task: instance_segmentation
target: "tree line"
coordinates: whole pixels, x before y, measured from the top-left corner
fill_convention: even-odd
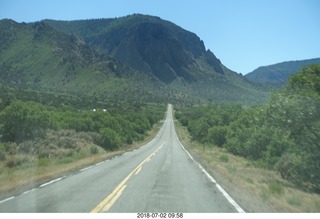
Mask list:
[[[266,105],[247,108],[237,105],[217,105],[201,106],[190,108],[178,107],[176,115],[181,124],[186,126],[193,139],[202,143],[208,146],[214,146],[222,147],[234,154],[239,155],[251,160],[255,163],[266,168],[274,169],[280,173],[282,177],[293,182],[303,188],[315,191],[320,193],[320,82],[320,65],[311,65],[301,69],[299,73],[289,78],[288,82],[281,90],[274,93],[273,94]]]
[[[131,144],[134,140],[138,140],[158,121],[163,117],[165,109],[164,105],[150,105],[142,107],[139,109],[132,107],[132,109],[126,109],[126,113],[122,110],[109,112],[108,109],[100,110],[81,110],[73,108],[58,108],[31,101],[24,102],[19,100],[15,100],[3,109],[0,114],[0,130],[1,140],[5,142],[15,142],[19,143],[23,141],[44,137],[47,129],[60,130],[72,129],[78,132],[96,132],[100,134],[101,138],[100,145],[107,150],[114,150],[124,144]]]

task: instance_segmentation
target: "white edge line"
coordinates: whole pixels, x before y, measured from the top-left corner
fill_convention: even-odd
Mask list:
[[[24,195],[27,194],[36,190],[36,188],[34,188],[32,189],[24,192],[20,195]]]
[[[10,197],[0,201],[0,205],[1,204],[7,201],[11,200],[15,198],[15,196],[11,196],[13,197]]]
[[[101,161],[103,162],[100,162],[94,165],[97,166],[98,166],[104,163],[106,161]]]
[[[190,154],[185,148],[180,141],[178,137],[177,138],[180,145],[183,149],[193,161],[194,162],[198,165],[201,170],[210,180],[211,181],[215,184],[218,189],[225,197],[229,202],[231,204],[232,204],[239,213],[245,213],[245,212],[231,197],[214,179],[202,166],[201,164],[200,164],[196,161],[194,159]]]
[[[89,169],[93,167],[94,166],[90,166],[79,170],[79,172],[82,172]]]
[[[216,186],[219,190],[227,199],[236,209],[239,213],[245,213],[245,211],[236,203],[224,189],[218,184],[216,184]]]
[[[59,177],[61,178],[58,178],[54,180],[50,181],[39,186],[41,188],[51,184],[55,182],[59,181],[64,177]]]

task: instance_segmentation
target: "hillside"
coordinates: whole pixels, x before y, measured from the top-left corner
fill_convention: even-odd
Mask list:
[[[115,19],[88,20],[67,22],[48,20],[45,21],[57,29],[68,34],[73,34],[82,38],[90,46],[101,52],[109,55],[121,62],[143,72],[151,72],[158,78],[165,83],[169,83],[179,77],[189,81],[195,81],[198,75],[188,72],[188,65],[194,64],[197,58],[204,57],[206,61],[213,69],[215,73],[224,74],[220,60],[217,59],[212,52],[205,50],[204,44],[196,34],[189,32],[174,24],[156,17],[141,15],[137,15],[139,14]]]
[[[234,72],[223,65],[219,59],[210,50],[206,50],[204,43],[197,35],[182,28],[168,21],[163,20],[158,17],[136,14],[124,17],[111,19],[97,19],[73,21],[62,21],[46,20],[44,21],[58,30],[70,35],[76,36],[80,38],[93,48],[100,53],[109,55],[118,61],[144,73],[150,73],[166,84],[168,88],[179,95],[186,94],[189,98],[194,97],[201,100],[217,102],[236,102],[244,104],[260,103],[264,103],[270,94],[261,88],[251,83],[243,76]]]
[[[185,30],[174,24],[156,17],[141,15],[131,15],[126,17],[111,19],[99,19],[72,21],[60,21],[48,20],[32,23],[17,23],[11,20],[0,20],[1,41],[0,56],[0,79],[2,84],[21,89],[28,89],[89,96],[100,99],[107,100],[136,101],[196,103],[215,102],[235,102],[248,105],[264,103],[269,94],[260,87],[250,82],[243,76],[234,72],[223,65],[219,59],[209,50],[205,49],[204,42],[195,34]]]
[[[296,61],[288,61],[267,66],[260,67],[253,71],[245,75],[246,78],[252,81],[260,83],[268,83],[281,85],[285,84],[290,76],[297,73],[301,68],[301,67],[306,66],[312,64],[320,64],[320,58],[317,58],[313,59],[304,60]]]
[[[157,100],[155,90],[161,90],[161,83],[151,74],[146,75],[126,66],[107,56],[99,54],[93,49],[89,47],[77,37],[67,35],[56,30],[43,22],[39,22],[28,24],[20,24],[10,20],[2,20],[0,23],[1,40],[0,57],[0,82],[4,85],[21,89],[26,89],[46,91],[61,93],[69,93],[79,95],[87,95],[106,99],[117,99],[126,100],[126,97],[136,99],[146,98],[150,100],[152,98]]]

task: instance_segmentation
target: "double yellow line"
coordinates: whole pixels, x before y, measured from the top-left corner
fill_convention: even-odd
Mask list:
[[[111,208],[116,201],[121,195],[123,191],[126,187],[126,184],[130,178],[134,175],[138,174],[142,168],[143,165],[149,161],[150,161],[151,157],[153,156],[164,146],[165,142],[160,146],[144,160],[126,177],[125,177],[117,187],[102,201],[92,210],[91,209],[91,213],[106,212]]]

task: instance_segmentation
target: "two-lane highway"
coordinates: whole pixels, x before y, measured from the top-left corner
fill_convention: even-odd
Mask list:
[[[56,179],[19,195],[0,200],[0,212],[199,212],[244,212],[239,206],[189,154],[178,140],[175,130],[172,115],[172,106],[168,105],[166,120],[156,137],[152,141],[140,148],[81,170],[78,173]]]

